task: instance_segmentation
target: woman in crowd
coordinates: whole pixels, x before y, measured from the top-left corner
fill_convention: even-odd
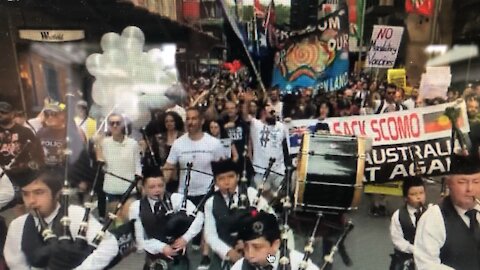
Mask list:
[[[225,152],[225,156],[229,158],[233,158],[231,159],[236,162],[238,159],[238,152],[233,142],[229,137],[226,131],[222,126],[218,120],[212,120],[207,122],[206,123],[204,129],[208,133],[212,136],[220,140],[220,141],[224,148]]]
[[[159,166],[163,166],[164,165],[169,154],[172,146],[175,140],[184,134],[184,123],[182,119],[179,114],[173,111],[169,111],[160,116],[157,129],[157,133],[155,134],[155,138],[152,143],[152,147],[156,153],[155,155]],[[167,191],[175,191],[178,185],[178,181],[170,181],[167,185]]]

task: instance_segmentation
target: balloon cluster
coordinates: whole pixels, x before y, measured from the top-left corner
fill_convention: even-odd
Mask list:
[[[178,80],[178,74],[175,60],[176,44],[166,44],[144,53],[145,36],[140,28],[133,26],[128,26],[119,34],[110,32],[103,35],[100,44],[104,54],[95,53],[90,55],[86,60],[86,65],[88,72],[96,78],[92,88],[92,96],[95,103],[101,107],[102,113],[105,117],[111,111],[123,113],[133,122],[135,127],[140,127],[146,125],[150,119],[150,110],[164,107],[172,103],[175,98],[186,94]]]

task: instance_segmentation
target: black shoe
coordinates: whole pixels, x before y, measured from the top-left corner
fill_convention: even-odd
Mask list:
[[[375,217],[378,217],[380,215],[379,212],[379,208],[380,207],[372,206],[370,210],[370,214]]]
[[[207,256],[203,256],[199,265],[197,268],[197,270],[208,270],[210,265],[210,258]]]

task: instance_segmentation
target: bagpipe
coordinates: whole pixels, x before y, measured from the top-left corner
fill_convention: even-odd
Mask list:
[[[140,178],[133,180],[129,180],[116,175],[115,176],[130,183],[113,212],[109,213],[108,217],[101,229],[95,236],[90,243],[87,238],[88,225],[90,221],[91,213],[94,207],[94,191],[93,186],[90,192],[90,200],[84,203],[85,212],[78,229],[77,236],[73,236],[70,228],[71,220],[69,213],[70,197],[72,191],[70,187],[70,182],[68,178],[69,172],[70,157],[72,153],[70,146],[71,142],[69,135],[77,128],[73,120],[73,95],[69,93],[67,96],[67,107],[68,111],[67,120],[67,131],[65,155],[65,166],[64,181],[60,201],[62,212],[57,214],[61,216],[60,223],[61,227],[59,235],[54,234],[38,211],[39,210],[35,210],[35,215],[39,221],[40,227],[40,234],[46,248],[37,252],[39,254],[34,254],[34,260],[39,260],[49,256],[48,270],[58,270],[73,269],[81,265],[86,258],[96,250],[107,235],[109,228],[117,217],[117,214],[127,201]],[[134,237],[133,226],[133,220],[117,228],[116,231],[120,233],[111,232],[119,244],[119,252],[117,255],[105,269],[109,269],[116,265],[122,258],[129,254],[132,250],[126,250],[120,245],[123,241],[124,233],[128,234],[133,241]],[[95,185],[103,168],[104,162],[99,159],[98,165],[93,185]]]
[[[52,258],[58,258],[60,254],[64,254],[67,250],[71,253],[75,254],[75,260],[70,259],[67,265],[66,260],[62,260],[61,267],[55,268],[55,265],[49,265],[49,270],[59,270],[72,269],[80,265],[89,255],[95,251],[106,236],[110,227],[117,216],[118,211],[121,209],[129,198],[132,191],[137,185],[138,178],[136,181],[131,181],[130,185],[116,206],[113,212],[109,213],[108,217],[101,229],[95,236],[90,243],[87,239],[87,232],[92,210],[94,206],[93,201],[85,202],[85,212],[78,229],[77,236],[73,237],[70,228],[71,220],[68,212],[71,191],[68,185],[68,180],[65,181],[62,191],[61,203],[63,211],[60,221],[61,225],[61,234],[56,236],[38,212],[36,210],[36,216],[39,222],[41,228],[40,233],[46,246],[55,246],[51,251]],[[111,232],[119,244],[119,252],[117,255],[105,269],[109,269],[113,267],[123,258],[132,252],[132,248],[124,248],[123,245],[127,245],[128,247],[132,247],[132,243],[126,243],[123,241],[126,233],[133,243],[134,235],[133,224],[134,220],[120,226]],[[100,169],[98,169],[95,181],[97,180]],[[94,194],[90,194],[92,198]]]
[[[201,208],[201,207],[205,202],[209,192],[205,195],[192,213],[187,213],[187,207],[188,195],[191,178],[191,172],[193,167],[193,163],[189,162],[186,166],[186,170],[185,185],[184,189],[183,198],[179,211],[174,211],[170,198],[166,196],[165,200],[160,200],[163,206],[167,211],[165,216],[166,220],[165,223],[167,243],[172,244],[176,239],[180,237],[187,232],[197,215]]]

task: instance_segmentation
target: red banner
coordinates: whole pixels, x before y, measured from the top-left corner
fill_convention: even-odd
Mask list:
[[[434,9],[434,0],[407,0],[405,1],[406,11],[408,13],[415,13],[420,15],[427,16],[427,17],[432,16]]]

